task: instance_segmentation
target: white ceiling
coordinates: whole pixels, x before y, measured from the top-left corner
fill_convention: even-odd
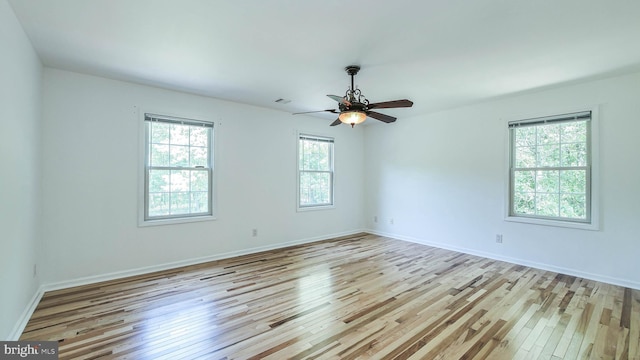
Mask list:
[[[325,94],[343,95],[350,81],[343,69],[346,65],[357,64],[363,66],[355,81],[369,101],[376,102],[406,98],[415,102],[413,109],[386,109],[382,112],[399,117],[437,111],[519,92],[621,73],[640,70],[640,0],[439,0],[352,1],[348,0],[64,0],[9,0],[38,54],[47,66],[183,91],[291,112],[335,108],[336,103]],[[283,105],[273,102],[279,98],[291,99],[291,103]],[[322,114],[328,119],[336,115]]]

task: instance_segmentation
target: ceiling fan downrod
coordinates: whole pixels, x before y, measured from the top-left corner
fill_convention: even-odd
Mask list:
[[[355,65],[351,65],[346,67],[345,66],[345,70],[351,78],[351,87],[347,91],[345,95],[345,99],[349,104],[349,108],[352,102],[363,104],[365,108],[369,105],[369,101],[362,93],[360,89],[356,89],[354,79],[355,75],[359,72],[361,66]]]

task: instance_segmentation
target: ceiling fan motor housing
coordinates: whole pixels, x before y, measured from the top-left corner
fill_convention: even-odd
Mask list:
[[[338,105],[340,112],[349,111],[360,111],[364,112],[368,110],[366,104],[360,102],[354,101],[349,103],[351,104],[350,105],[339,103]]]

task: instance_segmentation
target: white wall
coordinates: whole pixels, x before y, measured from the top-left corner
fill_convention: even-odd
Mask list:
[[[363,132],[361,128],[329,127],[329,121],[176,92],[53,69],[45,68],[44,76],[43,129],[43,234],[47,270],[43,281],[49,284],[220,255],[351,232],[362,228],[363,184],[350,180],[360,178],[363,171]],[[198,223],[145,227],[137,226],[140,121],[134,106],[146,111],[215,121],[218,220]],[[332,210],[296,212],[296,130],[335,137],[336,207]],[[251,228],[258,228],[258,237],[251,237]]]
[[[6,0],[0,0],[0,159],[3,164],[0,179],[0,290],[0,339],[11,338],[40,284],[69,284],[79,279],[92,279],[203,258],[221,256],[353,232],[365,227],[379,233],[640,288],[640,272],[638,268],[638,227],[634,225],[640,215],[640,169],[635,158],[640,151],[640,100],[640,74],[621,76],[517,96],[415,118],[402,118],[392,126],[328,127],[327,121],[177,92],[47,68],[44,70]],[[589,105],[600,105],[600,193],[601,231],[590,231],[504,222],[506,167],[506,121],[524,114],[548,114]],[[216,121],[218,221],[151,227],[137,227],[140,119],[136,109]],[[336,209],[323,211],[295,212],[296,131],[336,137]],[[497,233],[504,234],[504,244],[495,244]],[[34,263],[39,267],[39,277],[32,277]],[[251,228],[258,228],[259,237],[251,237]]]
[[[393,126],[367,127],[365,131],[365,176],[368,180],[365,196],[365,225],[376,232],[410,240],[464,251],[640,288],[640,226],[640,168],[637,157],[640,152],[640,73],[525,94],[434,114],[399,121]],[[601,231],[590,231],[508,222],[504,221],[505,189],[507,178],[506,121],[530,114],[551,115],[561,111],[591,105],[600,105],[600,191]],[[504,244],[495,243],[495,234],[504,234]],[[373,223],[373,216],[378,216],[379,222]]]
[[[42,66],[22,28],[6,0],[0,0],[0,106],[0,199],[0,315],[0,341],[13,337],[16,324],[24,313],[39,285],[37,278],[33,276],[33,267],[37,262],[37,256],[40,245],[39,236],[40,214],[40,134]]]

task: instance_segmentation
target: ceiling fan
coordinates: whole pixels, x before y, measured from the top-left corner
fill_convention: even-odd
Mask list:
[[[295,113],[292,115],[322,112],[328,112],[338,114],[338,118],[329,126],[335,126],[342,123],[349,124],[353,127],[365,121],[367,116],[386,123],[391,123],[396,121],[397,118],[370,110],[375,109],[410,107],[414,104],[412,101],[405,99],[374,103],[370,103],[368,99],[362,94],[361,90],[354,87],[354,76],[360,71],[360,66],[356,65],[350,65],[345,68],[346,73],[351,76],[351,86],[342,97],[335,95],[326,95],[330,98],[338,102],[338,109],[332,109]]]

